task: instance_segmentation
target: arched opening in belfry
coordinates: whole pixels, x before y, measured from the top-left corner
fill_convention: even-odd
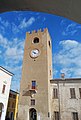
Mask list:
[[[29,111],[29,120],[37,120],[37,111],[33,108],[32,107]]]
[[[35,37],[33,41],[35,43],[39,43],[39,38],[37,37]]]

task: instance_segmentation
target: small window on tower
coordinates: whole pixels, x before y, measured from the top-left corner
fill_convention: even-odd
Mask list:
[[[51,46],[51,42],[49,40],[48,42],[49,46]]]
[[[33,41],[35,43],[39,43],[39,38],[35,37]]]
[[[50,71],[50,76],[51,74],[51,69]]]
[[[35,105],[35,99],[31,99],[31,105]]]

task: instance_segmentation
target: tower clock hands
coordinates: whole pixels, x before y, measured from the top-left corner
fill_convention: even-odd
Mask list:
[[[34,49],[31,51],[31,55],[30,53],[31,57],[33,57],[34,58],[39,56],[39,50],[38,49]]]
[[[33,51],[34,54],[37,54],[35,53],[37,52]]]

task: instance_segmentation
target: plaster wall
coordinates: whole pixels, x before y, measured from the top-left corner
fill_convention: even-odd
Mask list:
[[[0,69],[0,103],[4,104],[3,105],[2,115],[1,116],[1,120],[5,120],[6,113],[8,101],[9,93],[10,89],[11,81],[12,76],[6,73]],[[4,94],[2,93],[3,85],[6,85],[5,89],[5,93]]]
[[[75,83],[68,83],[62,82],[64,83],[59,83],[59,98],[57,99],[53,99],[52,95],[53,97],[53,88],[57,88],[58,90],[58,86],[54,84],[51,85],[51,93],[50,91],[51,95],[51,105],[52,111],[51,109],[52,113],[52,118],[54,118],[54,111],[59,111],[59,107],[60,109],[60,116],[61,120],[73,120],[72,116],[72,112],[78,112],[78,114],[79,120],[81,120],[81,100],[79,90],[80,87],[81,89],[81,81],[78,83],[79,82]],[[74,99],[71,98],[70,93],[70,88],[75,88],[75,90],[76,98]]]

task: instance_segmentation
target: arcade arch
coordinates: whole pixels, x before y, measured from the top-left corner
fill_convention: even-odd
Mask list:
[[[0,120],[1,120],[2,112],[4,107],[3,103],[0,103]]]
[[[52,1],[48,0],[42,0],[44,1],[38,0],[29,0],[31,1],[27,0],[23,0],[25,1],[19,0],[1,0],[0,5],[0,13],[9,11],[13,11],[17,10],[17,11],[21,10],[26,11],[24,10],[30,11],[43,12],[57,15],[65,17],[76,22],[81,23],[81,11],[80,13],[81,9],[81,0],[61,0],[61,3],[60,0],[50,0]]]

